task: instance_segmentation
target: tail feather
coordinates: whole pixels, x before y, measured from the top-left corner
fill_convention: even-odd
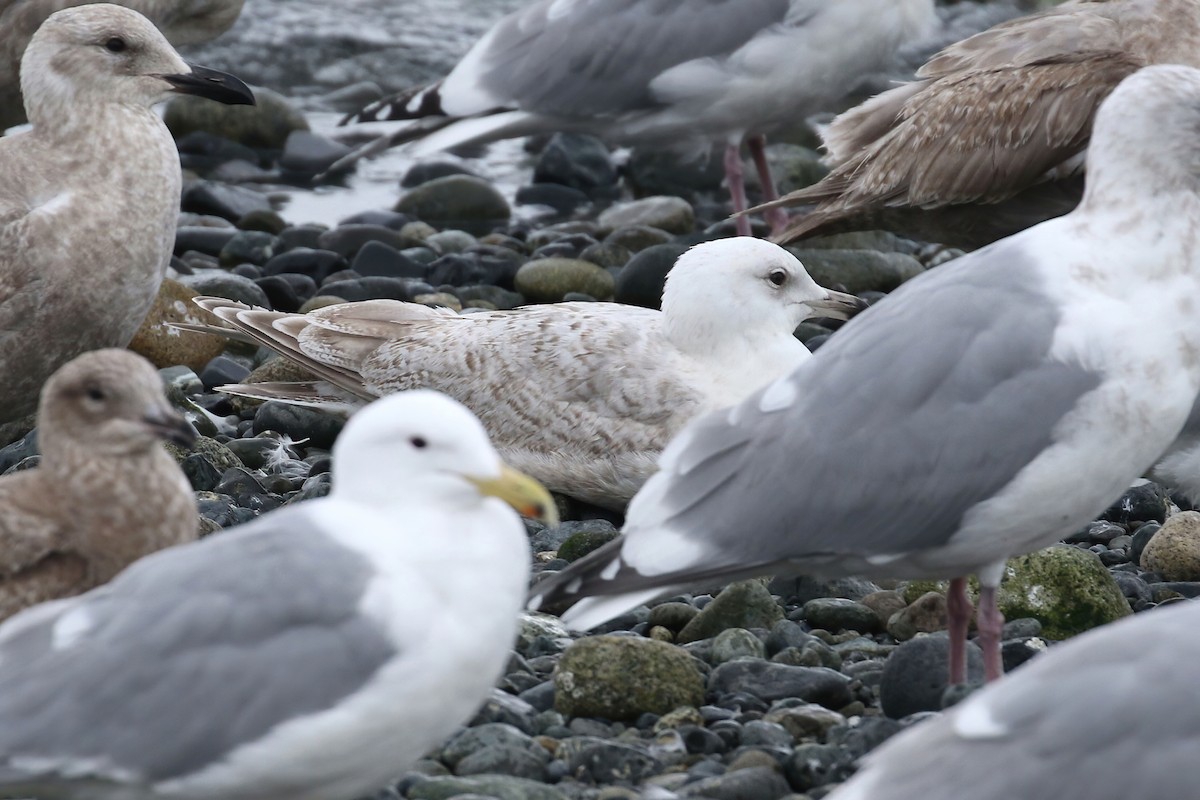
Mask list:
[[[218,391],[233,395],[267,401],[282,401],[290,404],[316,408],[330,412],[350,414],[365,404],[362,399],[344,391],[334,385],[324,381],[314,382],[268,382],[248,384],[229,384],[216,387]]]

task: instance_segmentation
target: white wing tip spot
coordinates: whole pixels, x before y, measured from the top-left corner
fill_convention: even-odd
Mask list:
[[[600,573],[600,578],[604,580],[613,580],[621,569],[621,563],[620,559],[613,559]]]
[[[76,608],[63,615],[57,620],[52,629],[52,646],[57,650],[68,649],[92,628],[93,621],[86,608]]]
[[[996,720],[986,699],[979,699],[966,703],[955,717],[953,724],[954,731],[961,737],[965,739],[992,739],[1004,736],[1009,733],[1008,728]]]
[[[764,391],[759,400],[758,406],[760,412],[767,413],[782,410],[789,407],[795,403],[798,393],[796,386],[787,376],[775,381]]]

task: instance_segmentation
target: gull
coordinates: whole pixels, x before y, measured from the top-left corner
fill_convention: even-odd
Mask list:
[[[89,0],[0,0],[0,130],[26,122],[27,118],[21,96],[19,81],[19,67],[22,56],[34,32],[53,13],[67,7],[81,5]],[[160,29],[171,44],[179,46],[203,43],[218,36],[230,28],[239,16],[245,0],[122,0],[118,4],[141,13]]]
[[[32,130],[0,140],[0,424],[32,412],[42,384],[57,367],[86,350],[128,344],[154,300],[171,254],[180,200],[181,172],[174,141],[152,106],[174,92],[196,94],[229,103],[253,103],[249,88],[231,76],[186,64],[151,23],[133,10],[99,2],[62,10],[50,16],[34,35],[22,59],[22,86]]]
[[[814,235],[881,227],[956,246],[975,248],[1071,210],[1079,201],[1083,185],[1082,166],[1097,106],[1125,77],[1150,63],[1200,66],[1200,0],[1076,0],[1034,15],[1003,23],[942,50],[919,69],[916,80],[888,91],[837,117],[823,136],[833,170],[818,183],[767,204],[772,207],[803,206],[810,208],[774,239],[785,243]]]
[[[273,312],[218,298],[196,298],[197,303],[252,339],[309,368],[325,381],[320,385],[258,384],[226,386],[221,390],[252,397],[339,408],[403,389],[425,386],[447,392],[479,415],[504,458],[551,489],[594,504],[621,510],[653,470],[659,452],[673,434],[695,416],[734,403],[809,357],[809,352],[792,334],[798,324],[811,316],[845,317],[865,306],[858,298],[819,287],[793,255],[776,245],[744,236],[698,244],[682,255],[667,276],[661,311],[612,303],[570,302],[464,315],[417,304],[383,300],[339,304],[301,315]]]
[[[264,515],[245,526],[142,558],[104,586],[80,596],[30,608],[0,626],[0,793],[18,797],[226,800],[352,800],[383,787],[466,720],[497,681],[510,654],[530,565],[524,524],[499,498],[553,522],[553,502],[545,490],[502,464],[476,418],[454,401],[429,390],[393,395],[365,408],[351,419],[333,447],[334,481],[331,495]]]
[[[765,154],[765,136],[796,127],[809,115],[825,109],[856,87],[866,75],[891,66],[901,45],[932,31],[937,21],[932,0],[540,0],[499,20],[443,80],[374,102],[344,121],[418,120],[332,166],[331,172],[343,170],[357,159],[404,141],[419,138],[411,153],[422,155],[457,146],[556,131],[588,132],[615,143],[667,147],[699,156],[717,141],[725,143],[724,169],[735,212],[747,208],[740,145],[747,143],[768,200],[777,197]],[[749,220],[738,221],[738,235],[750,235]],[[776,214],[773,225],[784,225],[787,217]]]
[[[80,593],[106,582],[131,562],[155,550],[197,539],[198,515],[193,489],[170,454],[160,445],[163,440],[186,446],[196,437],[189,423],[168,404],[157,370],[145,359],[127,351],[108,349],[85,353],[58,369],[43,388],[39,410],[38,442],[42,457],[39,466],[0,478],[0,620],[36,603]]]
[[[976,693],[942,717],[920,722],[868,755],[860,772],[828,796],[829,800],[947,800],[969,796],[972,800],[1146,797],[1187,797],[1200,780],[1200,765],[1195,756],[1196,727],[1189,708],[1200,618],[1200,604],[1186,602],[1136,615],[1083,634],[1051,649],[1008,677]]]
[[[562,616],[565,623],[585,630],[652,598],[694,585],[784,571],[897,578],[950,578],[951,681],[965,680],[964,644],[970,609],[963,576],[973,572],[980,577],[979,633],[989,680],[999,676],[1002,617],[995,603],[1006,559],[1054,543],[1103,511],[1161,454],[1180,432],[1200,388],[1200,328],[1195,321],[1200,279],[1200,142],[1200,71],[1176,65],[1143,69],[1125,81],[1100,108],[1090,145],[1086,193],[1078,209],[916,277],[849,323],[807,362],[729,410],[706,415],[685,427],[663,452],[659,470],[630,503],[623,536],[534,587],[531,607],[579,601]]]

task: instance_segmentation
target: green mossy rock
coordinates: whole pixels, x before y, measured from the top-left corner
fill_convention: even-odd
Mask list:
[[[597,636],[576,641],[563,654],[554,674],[556,710],[568,717],[598,717],[613,720],[632,720],[646,712],[664,714],[680,706],[697,707],[703,703],[705,692],[704,680],[690,654],[676,646],[653,640],[629,637]]]

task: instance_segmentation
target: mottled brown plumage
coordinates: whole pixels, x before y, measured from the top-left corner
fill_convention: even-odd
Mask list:
[[[1200,0],[1091,0],[1068,3],[1045,12],[1003,23],[942,50],[918,70],[918,80],[886,92],[839,116],[825,134],[832,172],[816,185],[790,193],[775,205],[813,207],[775,239],[785,243],[815,235],[882,227],[957,246],[977,247],[1072,209],[1082,194],[1082,161],[1096,109],[1121,80],[1146,65],[1159,63],[1200,65]]]
[[[198,533],[197,509],[191,487],[160,440],[187,441],[194,435],[186,421],[167,402],[158,373],[148,361],[127,351],[111,349],[89,352],[64,365],[45,383],[39,408],[39,446],[43,456],[39,466],[0,478],[0,620],[30,605],[82,592],[107,581],[132,561],[161,548],[195,539]]]

